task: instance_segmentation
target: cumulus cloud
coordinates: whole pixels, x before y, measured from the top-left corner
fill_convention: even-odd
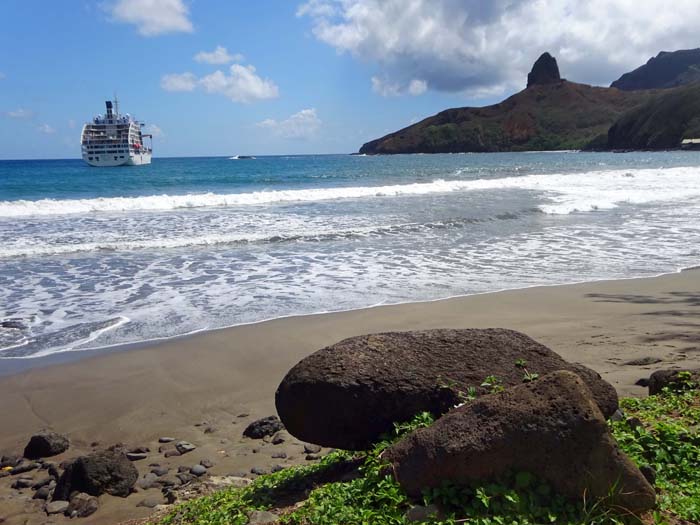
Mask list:
[[[607,84],[625,72],[642,64],[660,51],[697,47],[697,35],[700,30],[700,17],[687,15],[697,10],[697,0],[677,0],[671,10],[665,0],[591,0],[584,2],[576,0],[441,0],[309,0],[298,7],[297,15],[310,19],[314,36],[342,53],[350,53],[358,59],[375,65],[380,73],[372,79],[373,90],[385,95],[405,93],[418,94],[428,89],[490,96],[524,86],[526,75],[536,58],[546,50],[557,57],[563,75],[572,80],[597,84]]]
[[[276,98],[279,94],[279,90],[276,84],[268,79],[264,79],[257,75],[255,67],[251,65],[233,64],[227,73],[218,70],[197,80],[194,84],[208,93],[221,94],[236,102],[247,103],[255,101]],[[192,76],[188,81],[194,83],[194,77]],[[177,75],[166,75],[166,77],[177,77]]]
[[[272,131],[275,135],[289,139],[308,139],[314,136],[323,123],[317,115],[315,108],[309,108],[300,111],[283,120],[267,119],[258,123],[258,127],[264,128]]]
[[[37,127],[37,130],[45,134],[54,134],[56,130],[51,126],[48,124],[44,123]]]
[[[167,33],[180,32],[193,32],[193,26],[189,18],[189,9],[182,0],[117,0],[107,7],[114,20],[135,25],[142,36],[154,36]]]
[[[243,55],[239,54],[231,55],[225,47],[218,45],[213,52],[207,52],[203,51],[196,54],[194,60],[201,63],[216,64],[226,64],[232,62],[240,62],[244,60]]]
[[[187,72],[180,74],[169,74],[162,76],[160,84],[162,89],[173,92],[184,92],[193,91],[197,85],[197,79],[194,74]]]
[[[34,114],[31,110],[27,110],[23,108],[17,108],[17,109],[6,112],[5,115],[10,118],[17,119],[28,119],[33,118]]]

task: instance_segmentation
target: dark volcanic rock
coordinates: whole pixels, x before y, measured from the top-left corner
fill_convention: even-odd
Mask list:
[[[392,464],[395,477],[408,494],[418,496],[426,489],[438,487],[446,481],[461,484],[495,479],[507,471],[528,472],[547,482],[563,495],[579,501],[584,497],[593,500],[607,497],[614,492],[611,503],[638,514],[655,506],[655,492],[639,470],[619,449],[590,391],[577,375],[567,371],[557,371],[530,383],[509,388],[503,392],[480,398],[452,411],[427,428],[416,431],[388,449],[382,457]]]
[[[561,82],[561,78],[556,59],[547,52],[544,52],[537,60],[534,64],[531,71],[528,75],[527,88],[535,85],[553,84]]]
[[[661,393],[664,388],[668,387],[672,389],[683,389],[693,386],[696,388],[700,387],[700,369],[687,369],[685,370],[660,370],[655,372],[650,376],[648,385],[649,391],[649,395],[653,395]]]
[[[671,88],[700,81],[700,49],[691,49],[689,50],[680,50],[673,52],[661,52],[655,57],[650,58],[647,63],[634,70],[623,75],[611,84],[611,87],[623,90],[640,90],[664,88]]]
[[[21,456],[7,456],[3,455],[0,459],[0,468],[10,467],[14,467],[21,463],[23,459]]]
[[[38,463],[23,461],[14,467],[9,471],[12,476],[17,475],[32,471],[38,469],[41,465]]]
[[[103,451],[80,457],[71,463],[60,477],[54,493],[54,500],[67,500],[73,491],[83,492],[93,496],[99,496],[105,492],[113,496],[128,497],[138,478],[138,472],[134,465],[129,461],[124,453],[113,451]]]
[[[284,426],[278,417],[273,415],[255,421],[247,426],[243,433],[244,436],[255,439],[261,439],[267,436],[271,436],[285,428]]]
[[[31,459],[35,459],[54,456],[62,453],[68,450],[70,443],[67,437],[50,431],[41,431],[31,437],[24,450],[24,457]]]
[[[635,359],[622,363],[625,365],[636,366],[646,366],[656,364],[662,362],[662,358],[648,356],[644,357]]]
[[[393,429],[393,423],[410,420],[417,413],[427,410],[438,416],[462,401],[460,395],[473,386],[480,395],[490,392],[482,384],[488,376],[496,376],[504,387],[523,383],[524,369],[517,364],[525,361],[528,372],[542,374],[558,370],[569,370],[578,374],[590,388],[603,414],[608,418],[618,407],[616,391],[595,372],[583,366],[568,363],[551,350],[521,333],[504,329],[449,329],[369,335],[350,338],[318,351],[304,359],[289,371],[276,392],[277,411],[288,431],[300,440],[325,446],[352,450],[367,448],[383,434]]]

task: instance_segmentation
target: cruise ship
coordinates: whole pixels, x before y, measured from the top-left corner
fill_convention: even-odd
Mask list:
[[[100,167],[109,167],[127,165],[142,165],[151,163],[152,149],[152,135],[142,133],[142,128],[144,124],[136,120],[129,114],[119,115],[118,100],[113,101],[106,101],[106,115],[98,115],[90,122],[84,124],[81,135],[82,155],[83,160],[91,166]],[[147,146],[144,142],[144,138],[150,138],[151,145]]]

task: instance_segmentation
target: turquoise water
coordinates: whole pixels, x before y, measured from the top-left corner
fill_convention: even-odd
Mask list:
[[[4,358],[30,358],[68,350],[81,350],[176,336],[192,332],[289,315],[341,310],[543,284],[650,275],[698,264],[700,233],[700,152],[602,154],[563,152],[510,154],[363,156],[295,156],[248,159],[210,158],[155,159],[150,166],[96,169],[77,161],[0,161],[0,369]]]

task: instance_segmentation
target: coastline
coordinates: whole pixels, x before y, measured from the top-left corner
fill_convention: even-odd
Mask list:
[[[156,452],[158,436],[171,436],[197,444],[196,452],[171,461],[173,468],[205,457],[214,460],[213,475],[247,472],[254,466],[288,465],[304,461],[296,441],[278,447],[241,437],[241,432],[249,422],[274,413],[274,391],[285,373],[304,356],[347,337],[374,332],[433,328],[502,327],[523,331],[568,359],[596,369],[623,396],[644,396],[647,390],[634,384],[657,369],[700,366],[700,270],[693,269],[654,277],[534,287],[424,302],[382,306],[342,312],[289,317],[209,331],[149,344],[93,351],[66,352],[64,358],[76,353],[77,360],[60,360],[0,378],[0,402],[4,425],[0,426],[0,454],[20,453],[31,433],[47,427],[69,436],[72,444],[66,458],[90,451],[93,441],[105,447],[118,442],[151,447],[154,460],[164,461]],[[103,523],[144,516],[151,510],[134,507],[150,490],[124,499],[110,498],[96,515],[82,523]],[[37,502],[22,503],[10,497],[9,481],[0,481],[0,507],[8,508],[9,524],[34,515],[27,523],[41,523],[41,513],[27,511]],[[656,357],[662,361],[652,365],[624,365],[626,361],[642,357]],[[271,458],[273,452],[286,449],[288,458],[282,460]]]

